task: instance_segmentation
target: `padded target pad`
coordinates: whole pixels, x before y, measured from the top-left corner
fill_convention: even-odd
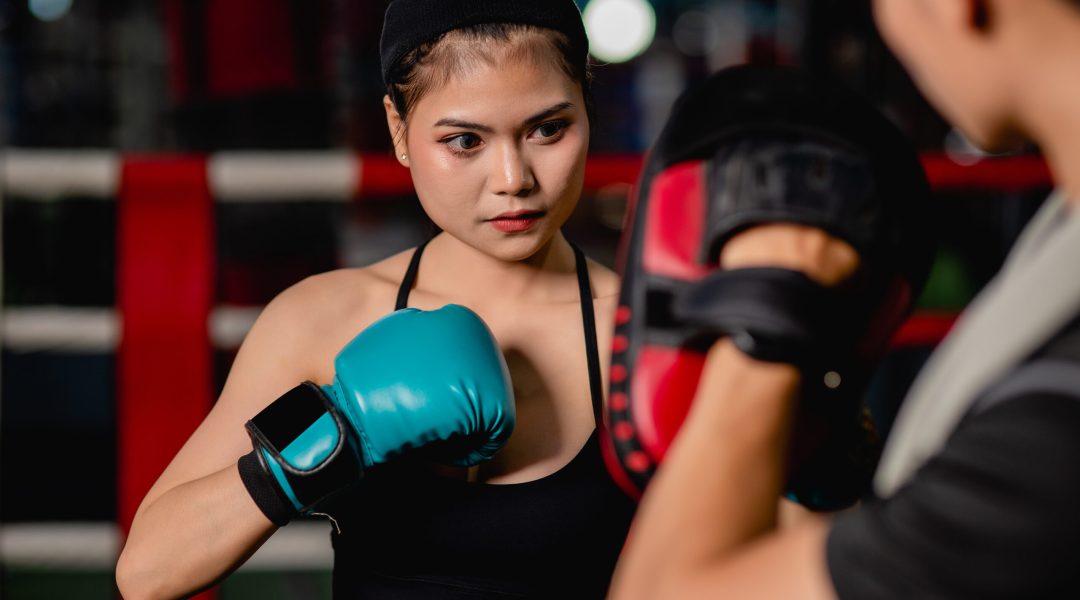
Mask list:
[[[885,118],[852,96],[821,93],[801,75],[787,69],[743,67],[722,72],[680,100],[651,154],[632,198],[620,254],[622,281],[613,345],[604,451],[611,476],[632,496],[639,497],[672,443],[693,402],[708,350],[719,336],[687,322],[676,312],[677,300],[718,269],[718,255],[723,243],[741,231],[758,224],[781,221],[816,226],[853,245],[862,260],[858,296],[851,319],[859,328],[851,380],[845,383],[843,402],[821,414],[826,421],[842,421],[842,444],[830,449],[827,460],[790,479],[810,490],[795,499],[815,509],[828,509],[853,503],[861,487],[868,483],[874,464],[860,464],[857,476],[848,473],[847,446],[859,443],[865,421],[860,398],[870,371],[926,280],[933,251],[932,237],[918,225],[929,194],[924,176],[913,151]],[[829,488],[824,495],[813,483],[820,478]]]

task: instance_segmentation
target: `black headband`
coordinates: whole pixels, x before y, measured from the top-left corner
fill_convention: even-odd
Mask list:
[[[568,38],[572,52],[584,62],[588,52],[588,41],[579,9],[573,0],[394,0],[387,8],[380,42],[381,62],[383,81],[388,87],[390,70],[409,52],[424,43],[429,42],[454,29],[489,23],[509,23],[527,25],[550,29],[563,33]]]

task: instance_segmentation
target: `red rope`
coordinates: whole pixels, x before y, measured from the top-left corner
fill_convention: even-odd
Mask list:
[[[140,501],[209,410],[212,396],[211,348],[207,323],[213,299],[214,234],[211,202],[204,158],[129,159],[123,166],[118,208],[117,302],[122,318],[122,336],[117,357],[118,475],[118,520],[123,531],[127,533]]]
[[[958,314],[953,312],[946,312],[926,311],[915,314],[904,323],[893,337],[890,346],[891,351],[915,347],[933,347],[940,342],[955,324]]]
[[[1053,186],[1051,174],[1044,160],[1040,156],[988,157],[970,166],[960,165],[944,154],[926,153],[920,158],[932,187],[939,191],[971,190],[976,191],[1017,191],[1046,188]],[[359,199],[374,196],[406,195],[413,193],[410,173],[388,155],[364,154],[359,157],[362,168],[359,186],[354,196]],[[595,192],[612,185],[632,185],[637,181],[644,159],[641,155],[598,154],[590,156],[586,169],[584,187],[587,192]]]
[[[969,166],[959,165],[947,156],[938,154],[923,154],[922,163],[932,186],[939,191],[950,190],[1007,191],[1011,192],[1052,187],[1053,183],[1050,171],[1042,157],[1028,155],[1011,157],[987,158]]]

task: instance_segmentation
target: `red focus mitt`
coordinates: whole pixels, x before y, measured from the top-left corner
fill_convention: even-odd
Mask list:
[[[787,496],[814,510],[831,510],[851,505],[868,489],[880,448],[862,399],[868,380],[891,335],[906,317],[929,272],[934,248],[925,224],[929,189],[917,157],[903,135],[869,104],[848,91],[819,82],[789,68],[741,67],[721,72],[680,99],[648,159],[632,202],[620,258],[623,278],[613,348],[610,391],[604,449],[610,472],[629,494],[639,496],[676,435],[694,397],[707,351],[720,336],[730,336],[739,349],[756,359],[794,364],[803,372],[800,411],[786,489]],[[776,268],[720,270],[717,259],[726,240],[751,226],[779,221],[816,227],[850,244],[860,255],[860,269],[836,288],[824,288],[798,272]]]

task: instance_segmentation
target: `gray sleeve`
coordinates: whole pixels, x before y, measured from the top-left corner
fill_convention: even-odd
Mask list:
[[[927,463],[897,495],[838,517],[827,540],[827,563],[837,594],[843,600],[863,598],[887,599],[1075,597],[1080,581],[1080,509],[1080,385],[1071,389],[1006,394],[965,418],[939,455]]]

